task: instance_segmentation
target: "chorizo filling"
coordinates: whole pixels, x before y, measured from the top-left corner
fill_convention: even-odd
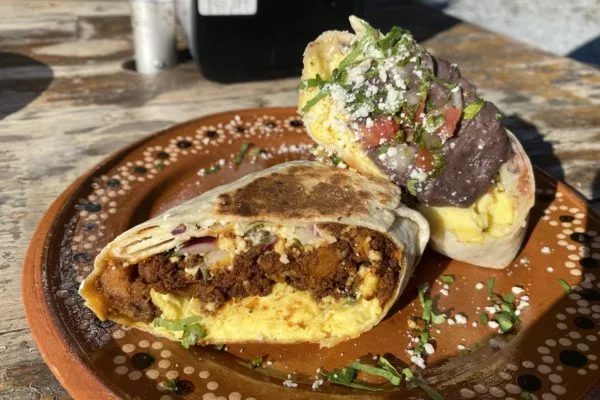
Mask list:
[[[203,300],[205,311],[214,312],[231,300],[254,296],[265,296],[270,294],[275,283],[284,283],[297,290],[310,292],[316,302],[328,296],[351,303],[360,298],[368,300],[377,297],[382,305],[392,297],[401,268],[402,250],[384,235],[367,228],[331,223],[295,227],[291,230],[295,235],[281,235],[279,231],[256,224],[242,235],[236,235],[232,232],[191,239],[178,249],[148,257],[137,264],[125,266],[119,264],[117,260],[105,270],[96,284],[96,290],[106,298],[108,315],[123,315],[134,321],[149,322],[160,315],[160,310],[152,303],[150,291]]]

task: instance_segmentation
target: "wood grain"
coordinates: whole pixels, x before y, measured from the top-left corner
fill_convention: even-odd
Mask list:
[[[0,5],[0,203],[0,398],[15,399],[68,398],[43,363],[28,331],[21,304],[21,277],[23,258],[34,229],[48,206],[70,183],[96,163],[119,148],[161,128],[210,113],[232,109],[269,106],[292,106],[296,102],[298,78],[228,85],[206,81],[190,61],[155,77],[144,77],[121,67],[132,55],[128,2],[111,0],[95,1],[4,0]],[[543,52],[468,24],[452,22],[438,16],[429,19],[426,46],[439,55],[459,64],[464,74],[477,84],[483,96],[496,103],[505,114],[505,123],[522,141],[534,163],[576,188],[600,211],[600,112],[600,72],[588,66]],[[400,20],[411,16],[409,10],[379,9],[378,14]]]

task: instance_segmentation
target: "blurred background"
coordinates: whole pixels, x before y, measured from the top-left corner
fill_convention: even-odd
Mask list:
[[[448,15],[482,26],[492,31],[497,32],[553,53],[569,57],[590,64],[600,65],[600,0],[568,0],[564,1],[538,0],[419,0],[419,2],[437,9]]]

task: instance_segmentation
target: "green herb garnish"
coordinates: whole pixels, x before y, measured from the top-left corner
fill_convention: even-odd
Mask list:
[[[501,120],[503,117],[501,113],[496,113],[495,115],[495,119],[497,120]]]
[[[222,344],[218,345],[214,345],[213,348],[217,351],[222,351],[224,349],[225,345],[226,344]]]
[[[217,172],[221,169],[221,165],[218,163],[217,163],[206,169],[204,169],[204,173],[207,174],[213,174]]]
[[[371,386],[371,385],[354,382],[354,379],[357,374],[357,370],[349,367],[345,367],[347,368],[337,369],[331,372],[323,371],[320,373],[323,378],[328,381],[332,383],[344,386],[360,389],[371,391],[381,391],[384,389],[377,387]]]
[[[386,154],[390,148],[391,146],[389,142],[387,143],[385,143],[378,148],[377,151],[378,155]]]
[[[334,165],[336,166],[342,162],[343,161],[341,157],[336,153],[333,153],[329,158]]]
[[[163,383],[163,387],[167,390],[171,391],[175,391],[177,390],[177,386],[178,380],[176,379],[169,379]]]
[[[264,357],[260,356],[250,362],[250,366],[254,369],[260,367],[262,364],[264,360]]]
[[[476,116],[480,111],[483,107],[485,103],[483,99],[479,98],[477,100],[469,104],[463,111],[463,118],[466,120],[470,120]]]
[[[444,283],[449,285],[454,283],[455,281],[455,279],[453,275],[442,275],[441,280]]]
[[[238,166],[243,162],[245,155],[248,151],[252,145],[252,143],[248,142],[243,142],[240,147],[239,151],[234,158],[234,162],[236,166]]]
[[[155,168],[159,170],[163,170],[165,167],[165,163],[162,161],[157,161],[155,164]]]
[[[357,362],[350,363],[350,367],[360,371],[363,371],[372,375],[380,376],[385,378],[391,383],[396,386],[400,384],[402,377],[386,369],[380,368],[366,364],[361,363]]]
[[[572,290],[570,285],[563,279],[557,279],[558,282],[561,287],[562,287],[566,294],[569,294]]]
[[[488,297],[491,301],[493,298],[493,291],[495,283],[495,278],[489,278],[487,281],[487,289]]]
[[[484,313],[479,313],[479,319],[482,324],[487,325],[489,321],[489,317]]]
[[[267,244],[269,241],[271,237],[271,233],[267,231],[261,231],[261,235],[259,241],[260,244]]]
[[[173,331],[183,331],[181,341],[181,346],[187,349],[196,344],[198,339],[205,337],[207,335],[206,328],[198,323],[203,319],[199,316],[191,316],[178,321],[175,321],[162,318],[155,318],[152,326],[159,327]]]
[[[510,293],[502,295],[502,300],[503,298],[504,302],[512,304],[515,300],[515,298],[514,294]]]
[[[416,196],[416,186],[418,182],[418,180],[414,179],[408,179],[406,183],[406,187],[408,191],[411,195]]]

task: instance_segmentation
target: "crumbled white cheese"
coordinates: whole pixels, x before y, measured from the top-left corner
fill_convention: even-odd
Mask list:
[[[494,321],[489,321],[488,324],[489,327],[493,329],[498,329],[499,325],[498,322]]]
[[[279,260],[282,264],[289,264],[289,262],[290,262],[286,253],[284,253],[280,255]]]
[[[553,272],[554,270],[555,269],[551,266],[548,266],[547,269],[548,272]]]
[[[516,295],[520,294],[525,290],[520,286],[513,286],[511,290]]]
[[[457,345],[457,348],[460,350],[464,350],[465,348],[465,346],[461,344]]]
[[[487,306],[483,308],[487,311],[486,312],[493,315],[494,314],[498,311],[496,306]]]
[[[436,351],[431,343],[426,343],[424,346],[424,348],[425,352],[429,355],[433,354]]]
[[[455,315],[455,320],[457,324],[461,324],[463,325],[467,323],[467,317],[464,315],[459,313]]]
[[[450,318],[448,318],[447,321],[448,325],[452,325],[451,326],[455,324],[456,323],[454,319]]]
[[[550,247],[548,246],[543,246],[540,251],[541,251],[542,254],[551,254],[552,251]]]
[[[324,382],[324,380],[320,378],[317,378],[312,384],[312,390],[317,390]]]
[[[419,356],[413,355],[410,359],[411,362],[416,365],[422,369],[425,369],[426,367],[423,358]]]
[[[484,284],[480,282],[478,282],[475,286],[476,289],[479,290],[480,290],[484,288]]]

